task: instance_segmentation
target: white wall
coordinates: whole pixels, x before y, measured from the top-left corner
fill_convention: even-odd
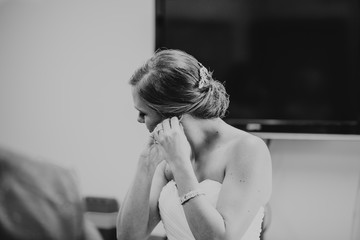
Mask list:
[[[273,192],[270,204],[270,215],[269,229],[265,235],[265,239],[270,240],[305,240],[325,239],[329,240],[344,239],[350,239],[354,214],[356,194],[359,188],[360,158],[360,141],[350,140],[346,141],[332,140],[276,140],[271,142],[270,147],[273,163]]]
[[[77,171],[84,195],[111,196],[122,199],[133,176],[137,157],[147,133],[144,126],[140,127],[136,120],[136,113],[133,109],[128,80],[135,68],[151,55],[154,45],[154,1],[144,0],[105,0],[57,1],[35,0],[31,1],[3,0],[0,4],[0,144],[50,161],[69,166]],[[271,220],[266,239],[275,240],[350,239],[350,234],[360,167],[360,141],[292,140],[273,140],[270,146],[274,170],[274,188],[271,204]]]
[[[133,107],[128,79],[136,68],[152,53],[154,46],[154,8],[153,1],[145,0],[75,0],[71,1],[23,0],[0,1],[0,144],[33,156],[39,157],[71,167],[77,171],[84,194],[111,196],[122,198],[134,169],[139,150],[142,146],[146,130],[136,122],[136,113]]]

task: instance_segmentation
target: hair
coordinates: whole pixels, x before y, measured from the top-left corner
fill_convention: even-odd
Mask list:
[[[229,102],[229,97],[223,84],[212,77],[212,72],[208,72],[205,68],[206,76],[206,82],[200,81],[205,79],[200,74],[204,68],[202,64],[191,55],[183,51],[174,49],[168,49],[164,50],[159,50],[139,68],[135,72],[128,83],[136,88],[140,96],[148,106],[156,111],[165,117],[178,116],[186,113],[198,118],[208,119],[218,117],[222,118],[226,115]]]

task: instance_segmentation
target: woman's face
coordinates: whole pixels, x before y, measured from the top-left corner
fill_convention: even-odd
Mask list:
[[[146,104],[141,98],[138,93],[137,89],[134,86],[132,89],[132,93],[134,105],[138,112],[138,117],[137,121],[140,123],[145,123],[146,126],[150,133],[151,132],[152,132],[158,123],[160,123],[163,119],[163,117],[157,112],[151,108],[146,105]]]

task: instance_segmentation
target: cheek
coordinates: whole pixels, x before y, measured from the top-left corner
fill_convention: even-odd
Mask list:
[[[146,127],[150,133],[151,132],[152,132],[154,128],[151,124],[146,121],[145,122]]]
[[[162,122],[163,119],[161,117],[157,117],[155,118],[149,118],[145,119],[145,123],[147,128],[150,132],[152,132],[158,124]]]
[[[145,124],[147,128],[149,131],[150,132],[152,132],[157,125],[157,122],[155,122],[152,120],[148,118],[145,118]]]

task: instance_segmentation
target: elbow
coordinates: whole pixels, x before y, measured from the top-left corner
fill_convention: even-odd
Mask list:
[[[121,233],[117,231],[116,238],[117,236],[117,240],[128,240],[132,239],[130,240],[134,240],[136,239],[132,237],[127,234]]]
[[[125,231],[126,232],[121,231],[117,231],[116,238],[117,236],[117,240],[144,240],[148,239],[145,237],[141,237],[135,235],[137,234],[133,234]]]
[[[144,240],[148,239],[148,235],[146,231],[147,230],[140,227],[140,226],[133,221],[128,221],[130,220],[126,217],[119,214],[116,221],[116,236],[117,240]]]
[[[117,223],[116,230],[116,234],[117,240],[120,240],[131,239],[126,232],[122,231],[123,228],[118,224]]]
[[[122,217],[118,216],[116,227],[116,234],[117,240],[128,240],[133,239],[135,240],[134,236],[131,236],[131,226],[130,228],[125,226],[123,222],[122,223],[121,218]]]
[[[143,234],[139,231],[136,231],[136,229],[132,229],[134,228],[118,225],[117,224],[116,233],[117,240],[146,240],[147,238],[147,236]]]
[[[116,230],[116,234],[117,240],[142,240],[147,238],[142,238],[135,233],[131,228],[119,225],[117,225]]]

